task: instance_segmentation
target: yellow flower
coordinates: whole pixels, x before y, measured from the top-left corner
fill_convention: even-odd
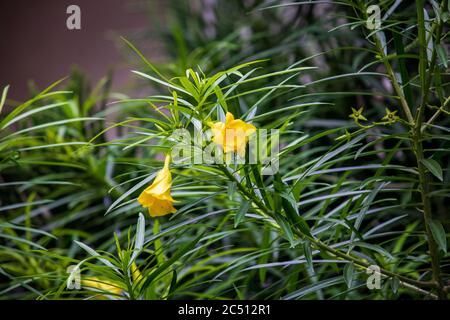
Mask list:
[[[153,183],[142,192],[138,198],[139,203],[144,207],[147,208],[151,217],[163,216],[171,213],[175,213],[176,209],[171,204],[176,201],[170,195],[172,180],[171,174],[169,168],[170,156],[166,156],[165,163],[163,169],[158,172]]]
[[[367,120],[363,115],[363,107],[362,107],[357,110],[353,108],[352,109],[352,113],[349,117],[353,118],[357,123],[359,121],[357,120],[362,120],[367,121]]]
[[[110,281],[97,278],[98,277],[88,277],[90,278],[83,279],[82,282],[83,287],[96,290],[101,292],[102,293],[101,298],[106,298],[105,295],[119,296],[123,294],[123,289],[119,286]]]
[[[212,123],[210,124],[213,134],[213,142],[217,144],[222,146],[225,153],[237,151],[240,156],[244,156],[246,144],[250,135],[256,131],[256,127],[243,121],[239,119],[235,120],[233,114],[227,111],[225,123],[221,122]]]
[[[396,114],[398,110],[392,111],[391,112],[389,108],[385,108],[386,111],[386,115],[380,120],[385,121],[386,121],[390,123],[396,122],[399,118]]]

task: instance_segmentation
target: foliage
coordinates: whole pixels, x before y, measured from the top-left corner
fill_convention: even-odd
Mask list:
[[[412,2],[384,1],[381,8],[384,14],[381,30],[367,30],[367,3],[348,0],[325,4],[264,2],[260,1],[213,1],[217,22],[207,24],[202,17],[182,18],[191,2],[172,3],[172,62],[157,67],[147,61],[134,45],[125,40],[135,56],[143,58],[141,71],[133,72],[159,93],[141,99],[110,93],[106,79],[89,93],[80,75],[74,75],[64,91],[53,91],[59,81],[7,114],[3,109],[0,124],[0,163],[1,213],[0,228],[1,294],[2,298],[73,299],[85,298],[132,299],[351,299],[448,298],[449,279],[448,228],[449,167],[448,66],[448,1]],[[138,194],[150,184],[166,155],[177,145],[172,134],[182,128],[190,131],[223,119],[227,111],[260,129],[279,129],[279,171],[272,175],[261,175],[263,164],[172,164],[173,192],[177,213],[159,218],[151,218],[137,201]],[[74,280],[79,269],[83,280],[96,279],[109,286],[69,290],[65,282]],[[381,268],[382,288],[372,291],[366,286],[367,272],[373,264]],[[316,15],[326,9],[331,20],[317,20]],[[241,37],[242,28],[247,28],[247,37]],[[104,105],[112,98],[115,104]],[[282,19],[293,12],[291,19]]]

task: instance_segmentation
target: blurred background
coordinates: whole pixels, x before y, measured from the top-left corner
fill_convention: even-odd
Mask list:
[[[30,85],[42,89],[57,80],[70,75],[72,69],[76,66],[94,83],[107,74],[112,73],[112,90],[121,90],[130,80],[130,64],[122,50],[124,43],[119,37],[123,36],[130,40],[146,32],[146,41],[140,42],[139,48],[150,60],[163,61],[164,50],[155,29],[165,25],[165,1],[159,0],[98,0],[94,1],[84,0],[20,0],[8,1],[2,0],[0,4],[0,39],[1,43],[0,66],[0,87],[10,84],[10,99],[25,100],[30,96]],[[81,30],[69,30],[66,25],[66,20],[71,15],[66,13],[67,7],[74,4],[81,8]]]

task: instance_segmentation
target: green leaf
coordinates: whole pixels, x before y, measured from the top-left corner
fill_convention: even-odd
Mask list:
[[[5,124],[9,122],[22,112],[24,110],[30,106],[35,102],[39,100],[43,99],[53,94],[59,93],[57,92],[48,93],[50,90],[62,82],[62,81],[66,79],[64,78],[55,82],[49,86],[33,98],[34,99],[29,100],[15,108],[0,122],[0,128],[3,128]]]
[[[446,68],[448,68],[448,60],[447,62],[448,57],[445,48],[439,44],[439,45],[436,46],[438,56],[441,62],[445,67]]]
[[[311,285],[306,286],[283,297],[281,298],[284,300],[299,299],[307,295],[329,287],[334,286],[340,283],[344,280],[339,276],[331,278],[325,279]]]
[[[391,288],[393,293],[396,294],[397,294],[400,283],[399,279],[397,277],[393,277],[390,282]]]
[[[406,63],[405,58],[398,58],[403,91],[408,104],[413,105],[413,98],[410,83],[410,78],[406,67]],[[399,33],[393,32],[395,48],[398,56],[403,56],[405,52],[404,50],[403,39],[402,35]]]
[[[436,220],[431,220],[429,224],[433,237],[437,244],[440,250],[442,250],[445,254],[447,251],[447,243],[446,234],[444,229],[440,221]]]
[[[424,7],[423,11],[424,15],[424,24],[426,33],[427,47],[426,54],[429,65],[431,62],[434,47],[432,32],[430,22],[430,18],[426,9]]]
[[[281,205],[285,212],[286,216],[291,223],[300,230],[302,234],[307,236],[311,236],[311,234],[309,226],[303,217],[299,214],[298,210],[298,206],[292,194],[292,193],[287,194],[287,187],[282,181],[280,173],[276,173],[274,177],[274,187],[278,194],[281,198]]]
[[[20,237],[13,236],[0,233],[0,238],[3,238],[17,242],[22,243],[28,244],[29,246],[33,246],[41,250],[47,250],[47,249],[36,243],[32,241],[27,240]]]
[[[250,206],[250,201],[246,200],[244,200],[238,210],[238,211],[235,216],[235,220],[234,227],[236,228],[240,223],[247,212]]]
[[[2,97],[1,95],[0,102],[0,114],[1,112],[3,107],[6,100],[6,97],[9,89],[9,85],[7,85],[3,90]]]
[[[148,183],[156,176],[156,171],[149,176],[138,183],[123,194],[115,201],[110,205],[105,214],[105,215],[109,213],[109,212],[120,204],[122,200],[123,200],[131,194],[137,190],[138,190],[144,186]]]
[[[311,245],[310,241],[306,240],[303,244],[304,253],[307,263],[308,267],[312,270],[313,269],[312,256],[312,252]]]
[[[125,38],[123,37],[120,38],[138,55],[149,68],[159,76],[162,78],[167,81],[167,80],[157,69],[154,65],[150,63],[140,51],[130,42]]]
[[[145,287],[149,286],[154,280],[158,278],[159,275],[165,271],[167,271],[169,267],[173,264],[177,262],[180,262],[180,260],[187,252],[191,251],[200,240],[203,236],[201,233],[198,237],[193,240],[189,242],[188,242],[173,254],[172,257],[151,272],[151,273],[146,279],[142,286]]]
[[[423,159],[422,162],[431,173],[441,181],[443,181],[443,174],[442,169],[438,162],[436,160],[432,159]]]
[[[432,6],[435,16],[435,17],[437,21],[437,23],[440,23],[440,18],[441,20],[440,13],[440,9],[438,3],[434,0],[429,0]]]
[[[275,214],[274,217],[280,227],[290,243],[291,248],[295,247],[294,235],[289,223],[285,217],[279,214]]]
[[[74,240],[75,243],[91,255],[91,256],[96,257],[103,263],[107,266],[111,267],[113,269],[118,272],[118,268],[115,267],[111,262],[104,258],[101,258],[101,255],[96,251],[90,247],[83,243],[76,240]]]
[[[441,17],[442,21],[446,23],[447,22],[450,15],[450,13],[448,12],[443,12],[441,15]],[[450,2],[449,3],[450,5]]]
[[[228,197],[230,201],[232,201],[235,193],[236,193],[236,189],[237,185],[236,182],[230,182],[229,181],[227,190],[228,192]]]
[[[271,247],[271,235],[272,229],[268,226],[264,226],[263,234],[261,244],[261,248],[263,249],[267,249]],[[261,255],[258,260],[258,264],[264,264],[268,262],[271,257],[271,253],[270,249],[265,251],[267,252],[266,253]],[[266,282],[267,268],[260,268],[259,271],[259,276],[261,285],[264,286],[265,282]]]
[[[353,283],[354,275],[354,271],[355,269],[353,263],[349,263],[345,265],[343,274],[345,283],[346,283],[348,288],[350,289],[352,287]]]
[[[177,273],[175,269],[172,272],[172,277],[170,285],[169,294],[170,295],[174,293],[177,286]]]
[[[136,235],[134,247],[134,251],[129,263],[131,266],[131,264],[135,259],[143,247],[145,238],[145,219],[142,213],[139,213],[139,216],[136,229]]]

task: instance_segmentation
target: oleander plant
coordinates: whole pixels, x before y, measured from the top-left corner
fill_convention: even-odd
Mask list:
[[[450,4],[447,0],[387,1],[276,1],[199,0],[193,1],[169,1],[170,25],[160,33],[170,57],[166,63],[154,64],[139,50],[138,42],[123,38],[124,49],[136,63],[132,74],[141,87],[152,89],[149,97],[112,92],[108,76],[91,88],[79,71],[34,94],[32,99],[15,106],[8,98],[8,87],[2,88],[0,99],[0,299],[318,299],[448,299],[450,295],[450,258],[447,241],[450,233],[450,110],[448,61]]]

